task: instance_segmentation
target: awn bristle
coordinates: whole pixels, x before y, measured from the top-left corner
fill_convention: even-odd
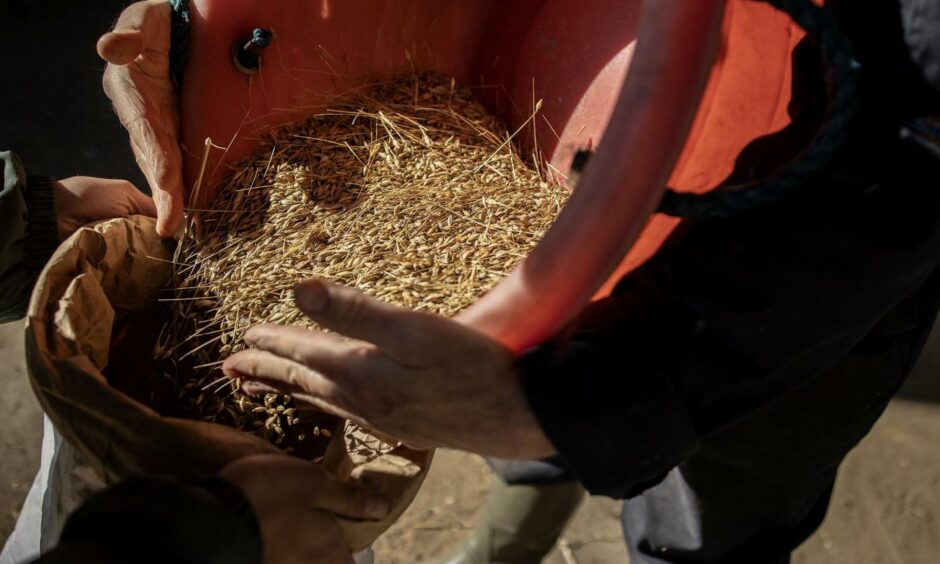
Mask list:
[[[293,286],[304,278],[317,277],[359,289],[381,300],[416,310],[451,316],[468,306],[493,287],[537,244],[567,199],[567,188],[544,180],[534,165],[520,158],[506,130],[469,92],[441,74],[422,74],[373,85],[332,104],[331,110],[272,132],[222,189],[207,210],[198,211],[202,221],[199,236],[185,235],[177,254],[173,296],[167,300],[175,313],[156,351],[161,358],[192,362],[191,371],[175,368],[185,412],[192,418],[225,423],[262,436],[289,450],[324,431],[299,415],[287,396],[249,397],[221,375],[218,364],[230,354],[244,348],[243,333],[257,323],[274,323],[317,328],[293,303]]]

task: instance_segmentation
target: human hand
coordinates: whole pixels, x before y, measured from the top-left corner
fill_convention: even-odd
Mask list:
[[[227,376],[244,379],[246,391],[257,390],[257,384],[278,388],[327,411],[397,438],[414,447],[445,446],[503,458],[544,458],[555,452],[528,406],[514,369],[515,358],[508,348],[470,328],[446,318],[394,307],[369,297],[355,290],[311,279],[295,287],[295,301],[300,309],[322,326],[337,333],[328,333],[275,325],[261,325],[248,330],[245,340],[254,347],[231,356],[222,365]]]
[[[149,0],[135,3],[126,8],[119,18],[114,30],[102,36],[97,45],[99,54],[108,64],[104,73],[103,86],[123,126],[127,129],[136,159],[151,188],[158,211],[157,231],[161,236],[168,237],[173,235],[182,223],[184,208],[181,153],[178,139],[179,133],[178,96],[171,78],[169,61],[171,25],[171,8],[167,0]]]
[[[389,504],[386,499],[370,491],[364,486],[338,480],[311,463],[284,455],[256,455],[240,459],[224,467],[217,475],[239,488],[250,502],[260,525],[263,545],[263,560],[265,564],[310,563],[347,564],[353,561],[333,514],[352,518],[374,520],[383,518],[389,512]]]
[[[63,240],[84,225],[97,221],[133,215],[146,215],[154,217],[158,214],[153,200],[138,190],[129,182],[122,180],[76,176],[56,182],[53,186],[54,205],[56,210],[58,237]]]

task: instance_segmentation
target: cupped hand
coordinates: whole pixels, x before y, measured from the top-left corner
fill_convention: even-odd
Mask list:
[[[244,379],[246,392],[256,390],[258,384],[275,387],[322,409],[397,438],[414,447],[445,446],[502,458],[542,458],[555,453],[529,408],[514,368],[516,359],[509,349],[484,335],[447,318],[394,307],[352,289],[312,279],[297,286],[294,297],[299,308],[320,325],[335,332],[330,333],[273,325],[260,325],[249,330],[245,339],[254,347],[227,358],[222,368],[229,377]]]
[[[84,225],[102,220],[125,217],[132,215],[146,215],[154,217],[158,214],[152,199],[141,192],[129,182],[122,180],[76,176],[56,182],[53,186],[54,203],[56,211],[58,236],[63,240]]]
[[[385,517],[389,510],[389,501],[362,485],[338,480],[311,463],[284,455],[256,455],[243,458],[228,465],[217,474],[240,489],[249,501],[258,519],[261,531],[265,564],[309,563],[346,564],[353,562],[334,515],[358,519],[377,520]]]
[[[182,223],[184,210],[184,193],[182,177],[182,161],[179,143],[179,121],[178,96],[170,74],[171,8],[167,0],[148,0],[132,4],[121,14],[113,31],[99,38],[97,49],[101,57],[108,62],[103,79],[104,92],[112,102],[119,119],[128,132],[136,159],[147,179],[157,205],[158,215],[157,230],[160,235],[166,237],[173,235]]]

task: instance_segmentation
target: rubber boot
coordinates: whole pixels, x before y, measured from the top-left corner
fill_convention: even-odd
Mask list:
[[[439,564],[538,564],[550,552],[584,496],[584,490],[578,482],[534,486],[530,485],[509,485],[497,479],[490,491],[482,514],[472,534],[452,555],[439,561]]]

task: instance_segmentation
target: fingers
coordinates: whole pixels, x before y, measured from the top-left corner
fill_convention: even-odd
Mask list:
[[[163,28],[168,25],[171,9],[168,2],[161,0],[135,2],[124,10],[120,15],[113,31],[105,34],[99,39],[97,46],[99,55],[107,62],[118,65],[125,65],[135,60],[143,51],[147,45],[158,42],[162,42],[161,34],[169,30]]]
[[[295,286],[295,300],[298,307],[312,319],[324,327],[346,336],[375,344],[391,357],[404,363],[416,362],[436,356],[434,338],[446,329],[464,330],[448,319],[399,308],[370,297],[355,289],[332,284],[316,279],[310,279]]]
[[[400,372],[401,366],[374,346],[362,342],[345,339],[335,334],[275,325],[262,325],[251,328],[246,335],[246,342],[257,348],[232,356],[223,364],[240,373],[239,366],[254,371],[265,383],[280,386],[286,389],[300,387],[308,394],[319,397],[332,405],[326,411],[351,419],[361,420],[354,415],[369,417],[381,417],[389,412],[393,394],[378,384],[382,381],[392,381]],[[311,370],[299,371],[295,365],[305,366]],[[280,360],[275,362],[272,356]]]
[[[317,371],[328,373],[335,378],[347,378],[352,374],[364,374],[372,370],[373,366],[381,362],[381,352],[374,348],[361,342],[348,340],[336,335],[301,328],[266,324],[253,327],[246,333],[246,342],[250,345],[303,364]]]
[[[218,475],[238,486],[259,510],[264,511],[269,505],[278,503],[283,495],[290,494],[293,500],[310,509],[320,509],[349,518],[375,520],[384,518],[391,508],[386,498],[360,483],[342,481],[306,461],[280,454],[253,455],[237,460],[221,470]]]
[[[110,63],[104,73],[103,86],[123,125],[128,131],[135,156],[150,185],[157,207],[157,232],[167,238],[176,232],[184,219],[184,191],[182,181],[182,159],[177,137],[177,105],[176,93],[169,74],[171,11],[169,3],[163,0],[148,0],[132,4],[122,13],[113,31],[102,36],[98,43],[99,55]]]
[[[151,188],[158,218],[157,231],[163,237],[173,236],[184,220],[184,199],[181,173],[182,161],[181,152],[175,138],[161,128],[157,127],[150,119],[140,116],[126,125],[137,161],[145,175]]]
[[[304,391],[327,400],[338,399],[339,391],[334,383],[302,364],[266,351],[255,349],[248,349],[235,354],[226,359],[222,366],[223,373],[232,378],[242,378],[261,382],[285,391]]]
[[[311,404],[321,410],[344,418],[358,421],[362,420],[344,408],[350,403],[341,385],[302,364],[266,351],[255,349],[249,349],[235,354],[226,359],[222,365],[223,373],[230,378],[240,378],[246,381],[242,388],[249,394],[264,393],[272,387],[282,392],[291,394],[297,399]]]
[[[134,29],[116,31],[105,34],[98,40],[97,49],[99,56],[109,63],[123,66],[132,62],[141,54],[144,48],[144,41],[142,31]]]
[[[276,563],[315,562],[348,564],[352,561],[343,536],[333,515],[340,515],[356,519],[376,520],[384,518],[391,509],[387,499],[362,484],[343,482],[308,462],[284,455],[253,455],[234,461],[219,471],[218,475],[239,488],[250,502],[260,524],[264,547],[264,563],[269,564]]]
[[[152,217],[157,217],[157,210],[154,200],[140,191],[132,184],[126,181],[122,181],[116,185],[118,190],[122,193],[126,203],[126,215],[144,215]]]
[[[381,417],[389,412],[391,403],[388,394],[377,394],[370,388],[360,385],[361,381],[373,374],[377,377],[395,367],[386,359],[374,358],[346,348],[331,349],[329,342],[315,345],[307,351],[299,354],[310,358],[309,365],[260,349],[248,349],[232,355],[223,362],[222,370],[227,377],[244,379],[243,389],[249,394],[264,393],[271,387],[294,396],[298,401],[307,402],[321,410],[361,424],[368,424],[366,417]],[[312,336],[317,336],[317,332],[309,331]]]
[[[156,206],[156,215],[158,219],[156,229],[159,235],[166,238],[174,236],[184,222],[184,209],[182,187],[178,186],[168,190],[158,187],[154,188],[154,199]]]
[[[291,491],[296,491],[298,495],[308,498],[311,507],[328,511],[337,515],[355,519],[378,520],[384,518],[390,510],[389,502],[382,496],[360,484],[342,481],[321,471],[317,471],[306,462],[297,459],[296,464],[284,464],[278,471],[279,478],[292,485],[296,484],[296,490],[292,486]]]

